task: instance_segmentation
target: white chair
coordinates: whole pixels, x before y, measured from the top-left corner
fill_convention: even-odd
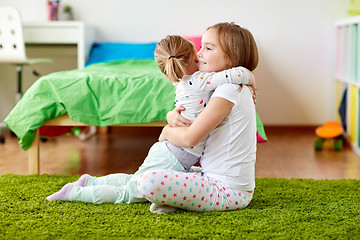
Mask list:
[[[29,66],[34,64],[43,63],[51,63],[53,59],[42,58],[28,59],[26,55],[25,46],[23,35],[23,30],[21,17],[19,13],[16,8],[9,6],[0,6],[0,63],[7,63],[12,64],[16,66],[17,76],[17,83],[16,102],[18,102],[22,95],[22,70],[24,66]],[[39,76],[37,72],[31,69],[34,75]],[[0,140],[4,138],[0,134]]]

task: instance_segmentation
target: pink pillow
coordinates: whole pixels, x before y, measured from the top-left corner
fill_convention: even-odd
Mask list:
[[[182,36],[186,39],[192,42],[193,43],[194,43],[196,50],[197,51],[199,51],[201,48],[201,38],[203,37],[199,36]]]

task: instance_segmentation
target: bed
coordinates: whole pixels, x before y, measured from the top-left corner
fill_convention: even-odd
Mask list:
[[[174,106],[175,89],[169,80],[165,78],[156,65],[153,53],[157,43],[138,44],[116,43],[95,43],[93,47],[85,68],[51,73],[38,79],[27,91],[5,120],[8,127],[17,135],[19,144],[22,149],[29,152],[29,174],[39,174],[39,150],[40,127],[44,125],[49,126],[149,126],[162,127],[166,125],[166,115]],[[266,136],[261,122],[257,115],[258,123],[258,142],[266,141]]]

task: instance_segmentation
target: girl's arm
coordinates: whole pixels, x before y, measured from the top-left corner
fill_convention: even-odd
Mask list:
[[[243,84],[251,86],[254,90],[256,88],[255,83],[255,79],[254,75],[250,71],[245,68],[241,67],[236,67],[218,72],[208,73],[202,72],[198,72],[194,73],[192,78],[197,85],[198,83],[199,88],[204,91],[208,92],[213,90],[220,85],[229,83],[236,84]]]
[[[217,127],[220,123],[228,114],[231,110],[234,105],[235,104],[223,98],[217,97],[213,97],[209,102],[206,107],[202,112],[196,119],[189,127],[171,127],[168,125],[163,128],[161,135],[169,141],[174,144],[181,147],[192,147],[199,143],[203,139],[209,135],[211,131]]]

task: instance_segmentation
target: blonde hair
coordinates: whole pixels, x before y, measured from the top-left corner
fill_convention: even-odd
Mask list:
[[[169,35],[160,41],[157,45],[154,53],[156,62],[161,70],[170,80],[174,82],[178,82],[186,73],[186,69],[188,66],[191,58],[196,52],[194,45],[189,41],[180,36],[176,35]]]
[[[229,63],[229,68],[234,67],[241,66],[248,69],[248,70],[253,71],[257,67],[259,59],[257,46],[253,36],[248,30],[239,26],[232,22],[230,23],[225,22],[223,23],[219,23],[209,27],[207,30],[211,29],[215,29],[218,39],[221,48],[225,54]]]

